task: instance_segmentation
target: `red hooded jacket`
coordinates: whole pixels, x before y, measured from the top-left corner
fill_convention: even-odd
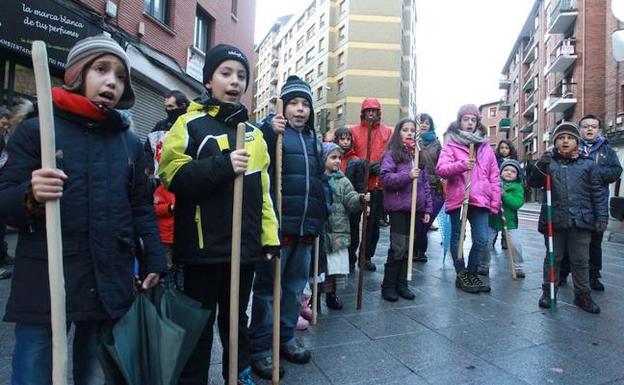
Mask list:
[[[359,125],[354,125],[351,129],[353,140],[353,151],[356,157],[362,159],[366,159],[367,133],[368,129],[367,122],[364,118],[364,110],[369,109],[379,109],[381,117],[381,105],[378,99],[372,97],[368,97],[363,100],[361,107],[361,120]],[[393,130],[392,128],[381,123],[381,121],[377,121],[373,126],[371,130],[371,138],[370,161],[372,163],[381,161],[387,145],[391,137]],[[376,187],[382,189],[380,182],[379,176],[370,175],[367,189],[370,191]]]
[[[166,189],[163,184],[160,184],[154,192],[154,205],[158,221],[160,231],[161,241],[165,244],[172,244],[174,237],[173,233],[174,231],[174,216],[173,211],[169,209],[175,206],[175,195]]]

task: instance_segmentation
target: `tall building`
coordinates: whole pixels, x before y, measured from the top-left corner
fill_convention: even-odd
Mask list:
[[[606,0],[579,1],[571,0],[536,0],[503,68],[500,86],[505,92],[502,99],[503,107],[508,110],[507,119],[501,119],[502,129],[508,124],[507,136],[517,146],[519,159],[525,163],[538,159],[550,143],[550,133],[562,121],[577,122],[584,114],[593,113],[603,117],[605,105],[605,78]]]
[[[416,17],[415,0],[395,0],[382,2],[374,0],[310,0],[302,12],[291,17],[279,19],[257,47],[257,75],[254,113],[258,121],[274,109],[275,99],[288,76],[294,73],[309,82],[314,94],[315,121],[318,129],[325,130],[329,120],[334,121],[336,127],[358,123],[360,119],[360,108],[362,100],[369,95],[380,99],[383,107],[383,120],[392,126],[402,117],[416,115],[416,90],[415,31]]]
[[[481,123],[486,127],[490,145],[494,150],[500,140],[506,138],[506,125],[504,121],[501,128],[501,120],[505,119],[507,114],[505,110],[501,108],[502,102],[500,101],[494,101],[496,102],[487,103],[479,106],[479,110],[482,117]]]
[[[144,135],[151,130],[156,122],[165,117],[163,101],[164,94],[173,89],[182,90],[192,99],[202,91],[202,70],[205,52],[213,45],[223,42],[239,46],[253,60],[253,40],[255,13],[255,0],[33,0],[16,1],[12,0],[3,2],[0,22],[0,104],[12,105],[17,97],[35,99],[35,91],[29,41],[38,39],[47,41],[53,85],[61,84],[67,52],[75,42],[88,36],[106,33],[120,43],[130,58],[133,88],[136,94],[136,103],[131,111],[136,130],[139,135]],[[250,90],[243,101],[250,107],[252,98]]]
[[[606,23],[605,22],[606,34],[605,51],[606,57],[605,62],[606,66],[605,75],[606,80],[605,87],[605,95],[604,126],[605,134],[610,144],[616,151],[621,162],[624,160],[624,65],[615,61],[612,55],[612,51],[611,36],[614,31],[622,29],[621,25],[611,12],[607,12]],[[607,9],[611,9],[612,0],[608,0],[608,5]]]

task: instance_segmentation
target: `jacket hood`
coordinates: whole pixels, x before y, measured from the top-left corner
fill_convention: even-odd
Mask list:
[[[377,98],[371,97],[366,97],[363,101],[361,105],[361,114],[363,114],[364,110],[369,109],[375,109],[379,110],[381,115],[381,104]]]

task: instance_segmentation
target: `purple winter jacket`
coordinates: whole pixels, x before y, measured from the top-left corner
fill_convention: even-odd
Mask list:
[[[383,193],[385,210],[389,212],[405,211],[410,212],[411,208],[412,182],[409,173],[412,168],[412,161],[396,164],[392,156],[392,151],[388,150],[383,156],[380,174],[381,180],[384,187]],[[433,207],[428,176],[426,169],[422,169],[418,179],[417,196],[417,211],[431,214]]]
[[[492,214],[498,214],[501,204],[501,192],[499,170],[495,156],[489,144],[485,142],[476,148],[476,162],[472,173],[469,205],[489,209]],[[469,155],[468,146],[449,140],[440,153],[436,170],[439,176],[447,180],[447,185],[445,201],[447,212],[460,208],[464,199],[466,183],[467,168],[465,163]]]

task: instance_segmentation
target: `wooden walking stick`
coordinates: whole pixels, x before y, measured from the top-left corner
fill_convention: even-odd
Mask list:
[[[500,213],[502,219],[503,229],[503,236],[506,238],[509,259],[511,270],[512,279],[517,281],[517,277],[515,269],[513,250],[513,246],[510,234],[509,233],[504,209],[501,204]]]
[[[471,184],[472,169],[468,169],[467,174],[465,192],[465,196],[462,205],[461,217],[460,236],[459,240],[458,249],[457,260],[463,262],[463,246],[465,235],[466,222],[467,218],[469,203]],[[469,159],[474,159],[474,145],[472,142],[469,147]]]
[[[314,249],[313,272],[312,302],[313,303],[312,310],[312,325],[317,325],[318,309],[318,305],[317,307],[318,299],[318,281],[319,259],[319,243],[320,245],[319,237],[316,237],[315,242]]]
[[[233,203],[232,226],[231,263],[230,290],[229,348],[228,379],[228,384],[236,384],[238,380],[238,344],[239,322],[239,301],[240,267],[241,239],[243,187],[244,173],[236,176],[234,182]],[[244,143],[246,127],[245,123],[239,123],[237,126],[236,139],[236,150],[244,149]]]
[[[281,309],[281,260],[279,255],[275,255],[273,263],[274,267],[273,302],[273,329],[272,352],[273,367],[272,370],[272,385],[278,385],[280,382],[279,370],[280,364],[280,331]],[[276,144],[275,168],[276,202],[278,213],[278,220],[281,228],[282,218],[282,171],[283,149],[283,134],[278,134]],[[283,104],[282,99],[278,97],[276,100],[276,114],[283,114]]]
[[[555,262],[553,242],[552,208],[551,193],[551,178],[550,174],[546,174],[546,201],[547,205],[546,209],[547,235],[548,239],[547,246],[547,254],[550,266],[549,271],[550,285],[550,305],[551,313],[555,314],[556,310],[555,283]]]
[[[362,232],[360,244],[359,265],[358,279],[357,292],[356,309],[359,310],[362,308],[363,284],[364,276],[364,267],[366,256],[367,228],[368,219],[367,210],[369,202],[364,201],[362,225]],[[365,171],[364,175],[365,191],[366,193],[368,190],[368,186],[370,170],[370,159],[371,141],[372,121],[367,121],[367,139],[366,148]]]
[[[411,282],[412,276],[413,259],[416,227],[415,224],[416,216],[417,194],[418,182],[418,178],[414,178],[412,182],[411,210],[410,221],[409,245],[408,248],[407,276],[407,280]],[[418,168],[419,160],[419,148],[418,141],[415,141],[414,165]]]
[[[54,385],[63,385],[67,383],[67,335],[65,285],[64,276],[60,208],[60,199],[45,202],[46,231],[51,308],[52,350],[52,380]],[[41,168],[56,168],[56,157],[55,132],[47,51],[44,41],[34,41],[32,45],[32,55],[36,86],[40,128],[41,154]]]

